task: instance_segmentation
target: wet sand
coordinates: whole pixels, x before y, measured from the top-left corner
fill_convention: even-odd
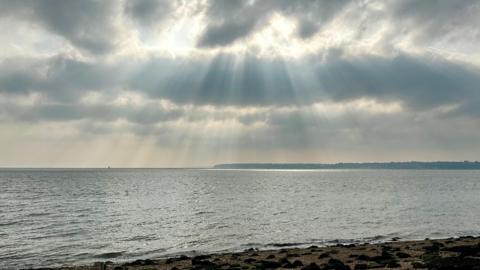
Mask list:
[[[200,269],[283,269],[324,270],[330,269],[334,270],[363,269],[430,269],[443,270],[460,269],[464,270],[473,269],[480,270],[480,237],[462,237],[456,238],[414,241],[397,241],[393,238],[391,242],[374,244],[340,245],[324,247],[313,246],[305,248],[293,248],[273,250],[262,250],[250,249],[243,252],[203,255],[192,257],[183,256],[158,260],[154,259],[138,260],[126,263],[102,262],[97,262],[92,265],[54,268],[52,269],[87,270],[120,270],[161,269],[165,270]]]

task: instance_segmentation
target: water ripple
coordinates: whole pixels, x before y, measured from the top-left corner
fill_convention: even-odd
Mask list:
[[[243,250],[252,247],[266,249],[295,246],[389,241],[393,236],[408,239],[436,238],[465,235],[479,235],[480,198],[479,191],[480,171],[354,171],[245,171],[185,170],[111,170],[0,170],[0,268],[46,267],[65,264],[88,263],[98,260],[129,260],[148,257],[163,257],[169,255]]]

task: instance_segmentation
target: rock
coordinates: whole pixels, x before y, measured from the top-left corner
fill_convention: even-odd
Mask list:
[[[272,254],[268,256],[267,255],[266,259],[271,259],[275,258],[275,255]]]
[[[289,262],[284,264],[283,263],[282,268],[292,269],[297,267],[294,266],[294,265]]]
[[[141,260],[137,260],[133,262],[123,264],[125,265],[123,266],[140,266],[155,265],[155,262],[149,259],[143,260],[139,259]]]
[[[317,264],[312,262],[312,263],[300,269],[303,270],[321,270],[321,269]]]
[[[336,270],[351,270],[351,268],[347,265],[346,265],[341,261],[333,258],[328,261],[326,268],[324,268],[325,270],[329,269]]]
[[[116,266],[115,268],[114,266],[114,270],[123,270],[124,268],[120,266]]]
[[[310,249],[317,249],[318,247],[319,246],[313,245],[308,248]]]
[[[199,268],[215,269],[219,267],[218,265],[212,262],[205,258],[209,258],[210,257],[201,256],[197,256],[193,258],[192,259],[192,266],[196,266],[194,267]]]
[[[281,264],[279,262],[271,261],[260,261],[260,263],[263,268],[274,269],[281,267]]]
[[[142,265],[155,265],[156,264],[153,260],[147,259],[145,261],[144,259],[144,264]]]
[[[300,267],[305,265],[300,261],[300,260],[296,260],[292,263],[294,267]]]
[[[255,260],[257,259],[252,258],[248,258],[244,260],[244,262],[250,264],[257,261]]]
[[[391,268],[397,268],[402,266],[396,261],[392,261],[388,263],[387,262],[386,267]]]
[[[327,252],[320,254],[318,258],[320,259],[325,258],[331,257],[329,256],[331,255]]]
[[[368,268],[368,269],[383,268],[387,267],[385,266],[387,265],[376,263],[378,262],[370,262],[367,264]]]
[[[454,257],[448,257],[444,258],[437,258],[430,261],[426,262],[427,269],[446,270],[469,270],[474,269],[474,267],[480,266],[480,259],[476,258]]]
[[[354,266],[354,270],[359,270],[368,269],[368,268],[367,264],[357,264]]]
[[[383,250],[381,255],[379,256],[370,257],[370,260],[375,262],[378,264],[385,266],[390,265],[394,265],[398,264],[398,262],[396,258],[394,258],[392,254],[391,254],[387,251]]]
[[[447,251],[456,252],[460,253],[460,256],[475,256],[480,255],[480,245],[459,245],[461,246],[456,246],[448,248],[445,248],[442,250]]]
[[[357,260],[370,261],[371,259],[371,257],[367,255],[362,255],[364,254],[360,255],[357,257]]]
[[[98,270],[104,270],[106,269],[106,265],[102,262],[96,262],[93,264],[94,268],[96,268]]]
[[[441,247],[444,247],[444,244],[437,242],[432,242],[432,245],[430,246],[425,246],[424,249],[426,252],[432,253],[436,253],[439,252]]]
[[[424,263],[420,262],[412,262],[412,267],[415,269],[422,268],[426,268],[426,265]]]
[[[387,245],[381,245],[382,250],[387,251],[388,251],[392,249],[392,247]]]
[[[199,260],[211,259],[210,258],[212,257],[209,255],[197,255],[199,256],[195,256],[194,259]]]
[[[397,252],[395,255],[399,258],[408,258],[412,256],[407,253],[401,252]]]
[[[287,257],[291,258],[292,257],[300,257],[300,255],[298,254],[287,254]]]
[[[390,240],[393,241],[395,241],[393,242],[400,240],[400,238],[398,237],[394,237]]]
[[[433,246],[425,246],[424,249],[426,252],[431,253],[436,253],[440,251],[440,247],[435,245],[431,245]]]
[[[474,239],[476,238],[472,236],[462,236],[458,238],[459,240]]]

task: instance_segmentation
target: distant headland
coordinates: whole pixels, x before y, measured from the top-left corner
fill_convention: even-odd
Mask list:
[[[476,161],[440,161],[428,162],[411,161],[407,162],[379,162],[357,163],[336,163],[332,164],[312,163],[242,163],[218,164],[213,166],[214,169],[290,169],[294,170],[296,169],[300,170],[323,169],[403,169],[446,170],[480,170],[480,162]]]

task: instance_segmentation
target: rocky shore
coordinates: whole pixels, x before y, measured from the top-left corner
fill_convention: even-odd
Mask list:
[[[480,270],[480,237],[462,237],[437,240],[401,241],[393,238],[391,242],[375,244],[341,245],[323,247],[311,246],[307,248],[296,248],[273,250],[262,250],[250,249],[243,252],[233,253],[202,255],[194,257],[183,256],[158,260],[149,259],[133,261],[128,263],[98,262],[92,265],[54,268],[54,270],[63,269],[74,270],[137,270],[158,269],[171,270],[194,269],[207,269],[211,270],[222,269],[291,269],[314,270],[343,270],[374,269],[420,269],[453,270],[457,269],[466,270],[474,269]]]

